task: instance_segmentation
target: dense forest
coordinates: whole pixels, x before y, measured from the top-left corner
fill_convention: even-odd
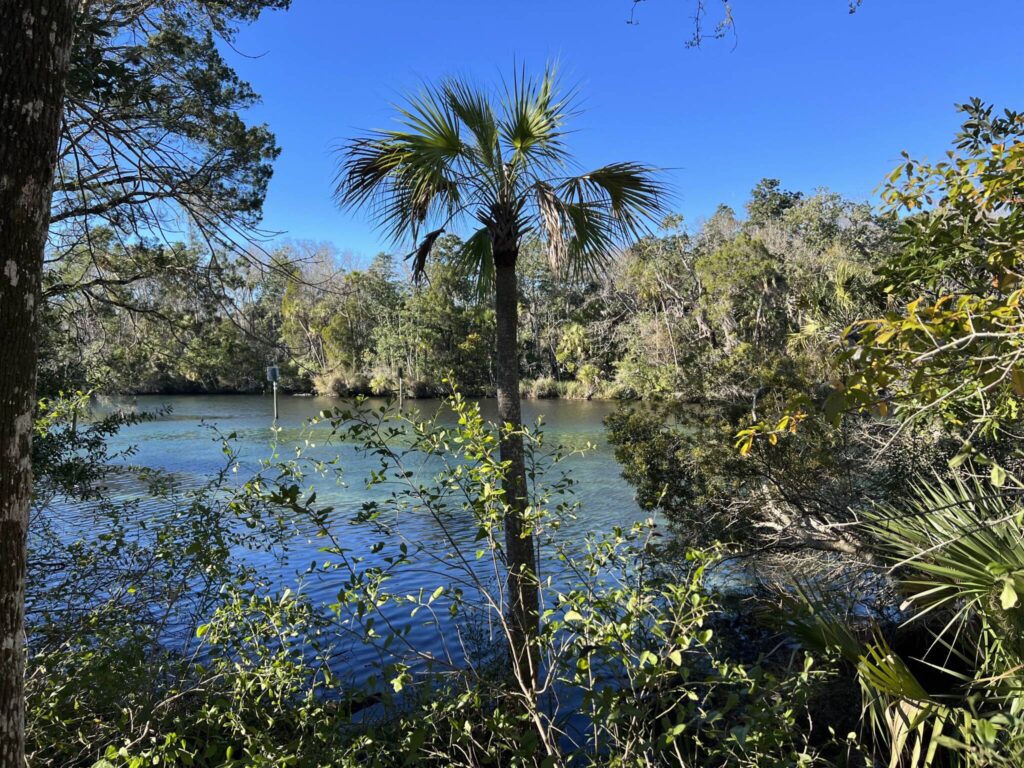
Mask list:
[[[200,251],[183,243],[168,247],[137,245],[125,252],[109,237],[104,260],[168,262],[177,266],[118,287],[115,295],[97,304],[83,288],[99,276],[86,261],[70,259],[46,277],[65,288],[47,307],[40,387],[46,393],[89,391],[101,393],[244,392],[263,390],[265,366],[280,364],[288,390],[333,395],[396,395],[400,369],[411,396],[435,396],[449,391],[445,379],[467,394],[494,395],[494,318],[489,299],[452,256],[461,242],[452,234],[439,239],[421,282],[413,282],[406,262],[384,253],[362,268],[347,265],[330,245],[289,244],[270,250],[268,261],[238,260],[202,265]],[[892,225],[867,207],[822,190],[809,196],[781,189],[778,180],[765,179],[753,191],[746,211],[738,213],[723,205],[713,218],[691,230],[677,217],[667,217],[659,231],[617,254],[605,270],[584,279],[565,280],[549,262],[540,241],[527,243],[519,276],[521,334],[519,360],[525,396],[621,399],[670,398],[704,402],[735,396],[755,397],[764,369],[811,356],[821,338],[871,307],[865,302],[871,264],[892,249]],[[802,337],[803,354],[786,352],[795,333]],[[753,367],[731,381],[724,370],[745,367]]]
[[[18,2],[16,23],[0,29],[0,587],[0,767],[339,766],[1011,768],[1024,762],[1024,455],[1024,114],[973,97],[955,107],[960,126],[937,162],[909,147],[895,168],[878,168],[878,200],[850,200],[825,188],[792,190],[774,177],[756,183],[741,211],[722,205],[703,221],[678,216],[664,171],[611,142],[603,165],[586,165],[573,154],[578,107],[555,68],[518,68],[494,84],[444,75],[392,106],[392,127],[347,137],[334,151],[334,204],[369,216],[395,245],[366,263],[329,244],[276,238],[260,229],[278,146],[270,127],[250,120],[259,97],[228,62],[240,29],[288,0]],[[245,456],[240,432],[204,425],[217,449],[214,465],[164,433],[146,455],[124,435],[173,414],[112,406],[106,395],[263,392],[268,366],[279,366],[284,393],[337,398],[302,426],[277,421],[252,430],[265,452]],[[560,444],[523,417],[524,397],[608,401],[603,434],[640,512],[628,525],[590,523],[577,459],[594,448]],[[736,33],[731,4],[694,3],[691,49]],[[141,460],[174,453],[174,470]]]

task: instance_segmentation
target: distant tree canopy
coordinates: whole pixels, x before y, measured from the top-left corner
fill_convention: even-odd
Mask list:
[[[278,150],[273,135],[265,125],[248,125],[239,114],[259,101],[256,94],[221,57],[219,45],[232,43],[239,25],[255,20],[263,10],[287,8],[290,0],[181,0],[176,2],[99,0],[81,5],[71,61],[51,204],[50,227],[42,289],[45,334],[40,386],[47,392],[84,383],[107,387],[133,369],[131,378],[149,380],[164,363],[151,342],[161,338],[160,348],[171,350],[168,338],[186,342],[215,315],[236,344],[241,342],[227,324],[240,323],[242,331],[257,332],[236,312],[217,309],[237,301],[257,272],[270,273],[281,267],[259,245],[267,237],[259,228],[264,197]],[[228,377],[237,386],[251,377],[247,367],[242,377]],[[154,359],[140,368],[147,354]]]
[[[809,196],[784,189],[777,179],[763,179],[751,192],[746,219],[724,205],[699,228],[683,228],[680,217],[668,217],[661,231],[614,255],[605,271],[568,280],[548,261],[544,244],[535,237],[524,240],[518,271],[520,334],[518,358],[525,391],[536,396],[728,399],[765,406],[766,394],[745,366],[756,357],[767,375],[791,376],[793,359],[786,345],[820,351],[821,334],[855,318],[848,308],[865,298],[867,265],[889,246],[887,224],[872,215],[869,208],[825,192]],[[465,393],[494,392],[494,312],[458,257],[463,242],[444,234],[436,240],[421,284],[410,284],[403,262],[383,253],[369,264],[349,265],[328,246],[294,243],[275,248],[264,264],[244,261],[205,268],[202,248],[186,245],[159,248],[162,273],[121,286],[107,286],[122,305],[88,303],[84,293],[52,298],[41,370],[45,392],[91,387],[107,391],[248,391],[262,387],[262,366],[280,360],[286,387],[336,393],[396,391],[400,369],[406,386],[422,394],[440,391],[449,372]],[[67,266],[91,259],[85,250],[68,256]],[[211,272],[210,281],[192,279],[200,268]]]
[[[172,244],[188,240],[203,248],[206,257],[195,264],[215,274],[218,260],[257,239],[263,201],[278,148],[266,125],[248,126],[239,113],[259,101],[257,95],[225,62],[218,49],[218,41],[232,43],[239,24],[254,21],[263,10],[286,8],[290,0],[181,0],[177,2],[100,0],[82,4],[71,62],[52,203],[45,296],[52,298],[80,292],[91,302],[122,303],[126,297],[116,289],[166,270],[183,267]]]

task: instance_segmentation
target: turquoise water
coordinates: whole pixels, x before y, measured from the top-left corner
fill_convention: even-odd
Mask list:
[[[346,549],[365,558],[362,566],[372,566],[395,554],[400,540],[423,548],[416,563],[396,571],[387,589],[402,595],[432,590],[458,574],[439,555],[449,550],[451,538],[464,546],[472,561],[474,524],[460,515],[441,521],[413,509],[387,521],[395,533],[378,553],[370,548],[382,539],[378,531],[348,522],[368,498],[381,497],[383,489],[367,490],[364,479],[378,464],[374,458],[360,454],[354,445],[335,441],[326,444],[327,430],[323,425],[310,431],[306,420],[341,404],[336,399],[283,396],[279,397],[278,452],[284,459],[294,455],[293,445],[303,443],[305,455],[321,459],[338,456],[344,484],[333,478],[315,481],[319,501],[334,508],[332,529]],[[172,472],[186,484],[198,483],[225,466],[220,440],[210,428],[213,424],[221,434],[234,433],[242,480],[271,454],[274,437],[271,396],[141,396],[102,403],[100,409],[151,411],[170,407],[170,413],[125,429],[113,440],[112,449],[135,448],[132,463]],[[574,481],[572,500],[579,503],[576,517],[565,522],[555,537],[571,544],[581,543],[588,533],[602,533],[647,517],[639,508],[604,437],[603,419],[615,408],[614,403],[550,400],[523,403],[524,421],[530,423],[543,416],[546,445],[558,443],[572,449],[589,449],[566,459],[557,467]],[[307,573],[312,561],[323,562],[324,539],[300,534],[292,543],[285,561],[255,552],[246,554],[273,586],[303,590],[316,604],[329,605],[336,601],[342,573]],[[443,610],[410,618],[408,606],[394,606],[385,612],[396,627],[408,627],[409,644],[436,658],[458,660],[469,635],[475,633],[475,641],[486,646],[494,631],[483,616],[476,627],[457,629]],[[357,676],[380,658],[376,650],[356,642],[346,643],[339,637],[338,668]],[[542,548],[540,570],[558,580],[564,575],[548,548]],[[483,580],[495,572],[487,557],[471,564]],[[431,415],[440,407],[435,401],[414,401],[407,405]],[[482,402],[484,417],[495,419],[495,401]],[[425,480],[429,467],[414,468]]]
[[[220,442],[208,427],[213,424],[221,433],[235,433],[243,467],[255,467],[260,460],[269,456],[274,435],[272,428],[272,401],[270,396],[218,395],[214,396],[140,396],[101,403],[101,409],[114,408],[151,412],[163,407],[171,407],[171,413],[156,420],[126,428],[114,439],[113,448],[136,447],[135,463],[197,478],[207,477],[224,465]],[[559,466],[576,480],[575,496],[584,509],[581,521],[588,530],[608,530],[612,526],[644,518],[634,500],[632,488],[622,479],[618,465],[604,437],[603,419],[616,408],[614,403],[567,400],[528,400],[523,403],[523,422],[532,425],[539,415],[543,417],[546,444],[559,443],[571,449],[584,449],[588,443],[594,447],[581,456],[575,454]],[[279,401],[279,451],[284,457],[290,455],[289,445],[304,438],[306,421],[324,410],[341,406],[341,402],[330,398],[280,396]],[[349,487],[336,501],[354,509],[366,498],[360,491],[363,478],[375,462],[357,455],[353,446],[334,444],[327,446],[319,445],[311,454],[320,457],[341,453],[341,467]],[[434,401],[413,401],[408,406],[432,415],[440,405]],[[496,402],[487,399],[480,404],[485,418],[496,419]],[[324,428],[313,434],[325,435]]]

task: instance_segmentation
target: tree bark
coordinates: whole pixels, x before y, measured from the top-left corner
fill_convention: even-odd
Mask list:
[[[524,517],[528,502],[519,387],[518,342],[518,291],[515,265],[517,253],[495,250],[496,373],[498,414],[502,424],[501,459],[509,464],[503,483],[509,510],[505,522],[508,617],[510,629],[510,651],[513,671],[521,685],[528,690],[533,690],[537,672],[535,654],[531,652],[533,638],[537,636],[539,616],[539,598],[534,537]]]
[[[62,109],[77,4],[75,0],[0,0],[0,271],[0,768],[21,768],[25,762],[25,708],[24,704],[26,540],[31,490],[31,445],[35,394],[40,288]]]

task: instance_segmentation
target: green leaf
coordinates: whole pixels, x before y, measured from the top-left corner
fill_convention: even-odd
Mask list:
[[[963,464],[971,455],[971,452],[969,446],[965,446],[959,453],[949,460],[948,465],[951,468],[956,468]]]
[[[1018,604],[1019,598],[1011,579],[1005,579],[1000,599],[1002,608],[1006,610],[1013,608]]]
[[[1006,478],[1006,472],[999,464],[993,464],[991,470],[990,478],[992,485],[998,488],[1004,485]]]

